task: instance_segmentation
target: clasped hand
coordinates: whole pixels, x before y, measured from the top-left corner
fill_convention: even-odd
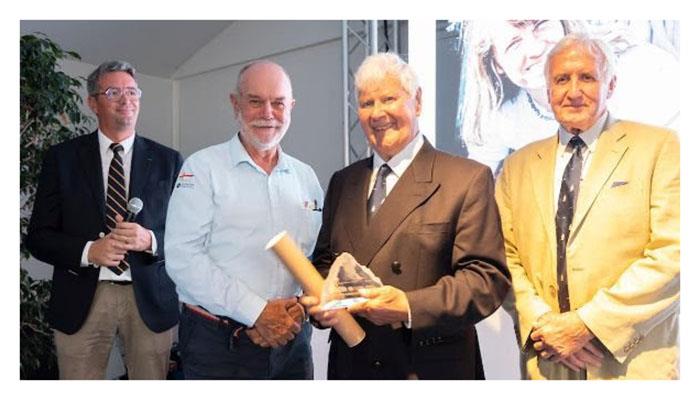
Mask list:
[[[550,312],[540,317],[535,323],[530,337],[533,342],[533,346],[541,358],[561,363],[573,370],[578,371],[589,366],[599,367],[603,360],[604,355],[592,342],[594,336],[575,312],[568,312],[561,314]]]
[[[114,238],[122,243],[127,250],[132,251],[145,251],[150,249],[152,244],[150,232],[135,222],[125,222],[120,214],[116,216],[117,223],[114,229],[110,233]]]
[[[149,231],[138,224],[133,222],[125,222],[120,214],[116,216],[117,223],[114,229],[108,234],[94,241],[91,246],[88,252],[88,262],[92,264],[103,266],[118,266],[120,261],[124,259],[128,251],[145,251],[151,249],[152,244],[151,235]]]
[[[296,297],[288,298],[267,301],[268,302],[252,328],[247,329],[246,332],[252,342],[262,347],[278,347],[283,346],[293,339],[301,330],[301,326],[305,318],[304,308],[299,303]]]

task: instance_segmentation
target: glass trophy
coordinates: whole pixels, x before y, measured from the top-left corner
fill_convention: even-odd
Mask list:
[[[350,253],[342,253],[335,260],[331,267],[328,275],[325,281],[321,296],[321,307],[325,310],[345,308],[368,300],[359,294],[360,289],[378,288],[382,286],[381,280],[368,268],[358,263]]]

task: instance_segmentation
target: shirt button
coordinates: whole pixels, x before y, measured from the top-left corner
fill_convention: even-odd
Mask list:
[[[375,360],[372,365],[375,368],[381,368],[382,366],[382,362],[378,360]]]

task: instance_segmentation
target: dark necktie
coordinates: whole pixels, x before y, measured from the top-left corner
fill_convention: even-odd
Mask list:
[[[367,204],[367,211],[368,221],[377,212],[386,196],[386,179],[391,170],[387,164],[382,164],[379,169],[377,175],[374,185]]]
[[[124,173],[123,162],[120,153],[123,149],[122,145],[118,143],[114,143],[109,146],[114,154],[109,169],[107,182],[106,203],[106,224],[110,231],[114,229],[116,225],[116,215],[126,216],[127,196]],[[119,275],[128,269],[129,265],[126,260],[122,260],[118,267],[107,267],[116,274]]]
[[[558,291],[558,300],[561,313],[570,311],[570,306],[568,286],[566,250],[572,221],[578,193],[583,161],[582,152],[586,145],[580,137],[574,136],[568,143],[567,148],[572,150],[573,154],[566,167],[563,176],[559,195],[557,212],[555,217],[557,244],[557,273],[559,290]]]

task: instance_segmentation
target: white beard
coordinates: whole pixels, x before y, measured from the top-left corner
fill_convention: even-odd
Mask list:
[[[241,119],[240,115],[236,115],[236,120],[239,125],[241,134],[246,142],[253,146],[257,150],[262,152],[271,150],[277,147],[285,135],[288,129],[286,129],[279,135],[270,142],[262,142],[252,133],[247,132],[246,126]]]

